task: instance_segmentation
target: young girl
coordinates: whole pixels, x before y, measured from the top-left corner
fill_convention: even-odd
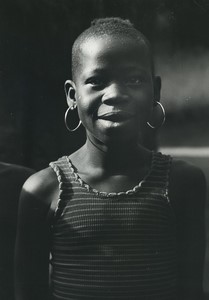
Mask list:
[[[66,95],[69,108],[66,114],[78,113],[80,120],[86,131],[86,143],[74,153],[50,164],[50,167],[37,173],[29,178],[24,185],[20,201],[16,251],[16,300],[46,300],[49,295],[55,300],[96,300],[100,299],[141,300],[202,299],[202,276],[204,256],[204,216],[205,182],[202,172],[197,168],[186,163],[147,149],[143,146],[147,131],[156,128],[156,113],[162,108],[162,123],[164,119],[164,110],[160,103],[160,77],[155,77],[150,46],[147,40],[129,21],[118,18],[107,18],[97,20],[77,38],[73,46],[72,55],[72,69],[73,81],[66,81]],[[67,124],[69,130],[75,130]]]

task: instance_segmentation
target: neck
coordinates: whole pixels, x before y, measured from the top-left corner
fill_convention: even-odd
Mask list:
[[[136,162],[143,164],[145,160],[150,153],[149,151],[142,146],[138,145],[137,142],[129,141],[109,145],[105,145],[88,137],[87,138],[86,142],[83,148],[85,154],[85,158],[91,165],[111,170],[115,170],[123,168],[132,168],[136,167]]]

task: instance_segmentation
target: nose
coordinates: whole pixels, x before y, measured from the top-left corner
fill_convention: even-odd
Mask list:
[[[102,102],[110,105],[114,103],[124,102],[122,101],[127,101],[129,97],[124,86],[122,84],[118,83],[112,83],[107,87],[106,87],[104,95],[103,93]]]

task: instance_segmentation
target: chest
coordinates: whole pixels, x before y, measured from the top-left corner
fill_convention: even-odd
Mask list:
[[[105,195],[104,197],[94,194],[88,194],[80,188],[80,192],[76,191],[76,193],[68,194],[68,200],[63,208],[62,212],[54,226],[54,233],[57,238],[68,240],[70,239],[70,243],[94,243],[100,240],[107,241],[129,240],[129,239],[150,241],[150,239],[158,241],[159,237],[168,238],[174,230],[175,226],[175,221],[172,209],[166,197],[158,193],[155,188],[148,192],[145,187],[143,191],[130,195],[125,193],[120,196],[114,195],[113,197]]]
[[[112,174],[105,173],[101,171],[93,171],[89,173],[91,174],[79,174],[80,178],[90,186],[96,190],[108,193],[116,193],[128,191],[141,184],[141,183],[146,177],[150,169],[146,168],[142,168],[142,169],[133,170],[129,171],[127,170],[124,172],[120,172]]]

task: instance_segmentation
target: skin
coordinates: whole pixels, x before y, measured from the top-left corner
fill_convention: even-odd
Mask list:
[[[82,45],[80,56],[80,67],[74,78],[70,83],[67,99],[69,106],[73,103],[77,105],[80,118],[86,130],[87,137],[86,142],[82,147],[70,156],[70,158],[80,177],[92,187],[100,191],[111,192],[127,191],[137,185],[149,171],[151,160],[151,152],[142,145],[146,124],[149,119],[155,100],[160,101],[160,78],[153,76],[146,46],[124,37],[123,38],[106,36],[106,37],[90,39]],[[48,260],[50,245],[49,222],[53,215],[59,193],[59,189],[56,175],[50,167],[30,177],[24,185],[20,201],[16,249],[16,300],[35,299],[46,300],[48,292]],[[204,257],[204,217],[205,183],[203,174],[199,169],[184,162],[174,160],[171,170],[169,188],[169,197],[177,218],[179,255],[178,259],[180,292],[178,299],[200,300],[202,293],[202,273]]]

